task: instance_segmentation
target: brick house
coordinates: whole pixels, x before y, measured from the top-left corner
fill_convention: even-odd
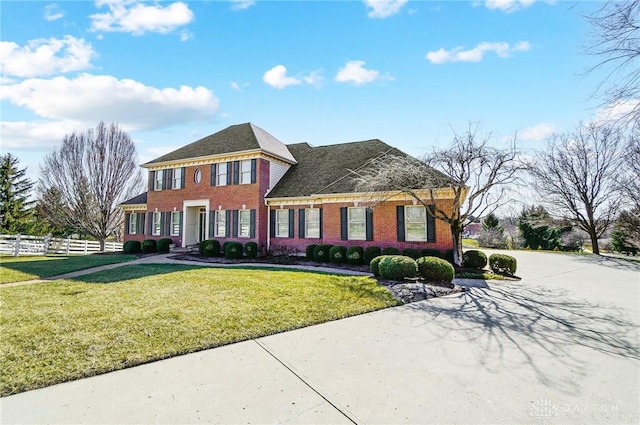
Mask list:
[[[435,219],[407,195],[397,194],[380,203],[370,204],[371,194],[356,193],[349,172],[363,167],[372,159],[384,154],[407,155],[379,140],[372,140],[317,147],[304,143],[286,145],[255,125],[247,123],[230,127],[141,165],[149,171],[148,191],[120,204],[125,213],[125,240],[135,240],[171,238],[177,246],[190,246],[207,239],[244,242],[255,240],[261,251],[286,250],[303,251],[308,244],[332,244],[408,248],[430,248],[445,250],[452,248],[451,234],[447,223]],[[435,189],[437,206],[451,208],[452,192],[445,188]]]

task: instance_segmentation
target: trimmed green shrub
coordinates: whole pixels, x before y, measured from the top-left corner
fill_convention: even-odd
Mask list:
[[[157,252],[162,253],[168,253],[170,249],[170,245],[174,243],[173,242],[172,239],[168,238],[163,238],[157,241]]]
[[[246,243],[245,242],[244,249],[245,255],[249,258],[257,258],[258,254],[258,246],[256,242],[251,241]]]
[[[226,250],[229,243],[232,243],[229,241],[224,241],[221,247],[221,254],[222,256],[226,256]]]
[[[428,281],[441,282],[450,282],[453,280],[455,272],[454,267],[447,261],[437,257],[428,256],[426,257],[422,257],[417,260],[418,272],[419,276]]]
[[[430,248],[426,248],[421,250],[421,257],[432,257],[443,258],[444,254],[443,252],[437,249]]]
[[[145,239],[142,243],[142,252],[145,253],[153,253],[157,252],[157,244],[156,240],[152,239]]]
[[[396,280],[402,280],[406,278],[412,278],[416,276],[418,271],[416,261],[409,257],[398,255],[387,256],[380,261],[378,265],[380,275],[383,279]]]
[[[382,255],[400,255],[400,252],[398,248],[392,247],[386,247],[382,249]]]
[[[373,259],[381,255],[382,255],[382,250],[377,246],[371,246],[364,249],[364,263],[366,264],[370,264]]]
[[[407,256],[415,260],[416,259],[421,257],[421,254],[419,250],[418,249],[410,248],[406,248],[402,251],[402,255],[405,256]]]
[[[329,258],[330,262],[335,263],[344,263],[346,260],[346,254],[347,248],[341,245],[335,245],[330,248],[329,253]]]
[[[487,256],[482,251],[476,250],[468,250],[463,253],[462,258],[462,266],[466,268],[483,269],[487,264]]]
[[[243,254],[243,248],[242,243],[238,242],[226,242],[225,245],[226,245],[225,250],[225,257],[229,259],[241,259]]]
[[[493,254],[489,256],[488,262],[490,267],[493,272],[498,274],[511,276],[515,274],[517,267],[517,262],[516,258],[508,255],[502,254]]]
[[[454,250],[452,249],[451,249],[444,251],[444,252],[440,258],[441,258],[447,261],[451,264],[453,265],[454,263]]]
[[[317,245],[315,244],[311,244],[307,246],[305,251],[305,255],[307,259],[313,261],[314,259],[314,251]]]
[[[380,277],[379,266],[380,261],[386,257],[386,256],[381,255],[374,258],[370,261],[370,270],[376,277]]]
[[[346,260],[348,264],[359,265],[363,264],[364,256],[364,251],[362,247],[358,246],[352,246],[347,249],[346,256]]]
[[[126,254],[134,254],[141,253],[142,251],[140,242],[135,240],[132,240],[125,242],[123,246],[123,252]]]
[[[209,257],[214,257],[220,255],[220,245],[219,241],[211,239],[212,240],[206,240],[201,242],[199,247],[199,251],[202,256]]]
[[[313,257],[315,262],[329,262],[331,245],[326,245],[322,244],[324,245],[317,245],[314,249]]]

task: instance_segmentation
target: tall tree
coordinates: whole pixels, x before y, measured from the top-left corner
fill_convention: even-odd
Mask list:
[[[75,228],[87,233],[98,240],[103,251],[106,238],[114,235],[123,222],[124,215],[117,205],[139,193],[142,186],[142,176],[137,164],[137,155],[135,146],[131,138],[116,124],[106,125],[101,121],[94,129],[89,129],[84,132],[74,132],[64,137],[62,145],[46,156],[42,165],[39,186],[42,200],[51,199],[60,201],[64,208],[54,205],[44,206],[43,211],[51,211],[49,218],[60,226]]]
[[[599,62],[592,69],[604,68],[607,72],[607,76],[600,86],[600,93],[603,97],[604,104],[610,107],[614,107],[620,113],[618,117],[629,123],[640,123],[640,2],[636,0],[626,0],[622,1],[609,1],[593,14],[588,17],[592,29],[593,41],[587,50],[598,58]]]
[[[552,212],[565,218],[588,233],[591,240],[593,252],[599,254],[598,239],[615,219],[621,203],[622,198],[617,181],[622,164],[621,148],[624,142],[624,132],[619,128],[590,124],[579,126],[573,131],[553,136],[548,145],[547,150],[539,152],[529,165],[529,169],[534,181],[534,186],[540,197]]]
[[[362,170],[354,171],[357,190],[370,194],[374,203],[399,193],[408,194],[436,218],[449,224],[454,248],[454,262],[461,266],[462,252],[462,233],[471,218],[480,216],[493,211],[502,204],[507,186],[516,181],[519,167],[516,161],[516,150],[501,150],[489,146],[492,134],[482,135],[478,134],[478,126],[472,124],[464,134],[453,133],[451,147],[444,149],[435,149],[430,153],[418,159],[408,156],[384,155],[373,160]],[[442,189],[449,191],[453,201],[445,205],[435,201]],[[435,205],[434,211],[430,209],[429,205]]]
[[[0,202],[1,206],[0,219],[0,233],[19,234],[23,233],[30,234],[33,228],[35,223],[32,205],[34,201],[29,201],[30,193],[35,183],[25,177],[27,167],[20,169],[18,165],[20,160],[8,152],[7,154],[0,156]]]

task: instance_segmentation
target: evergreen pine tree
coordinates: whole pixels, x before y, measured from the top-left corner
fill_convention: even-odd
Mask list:
[[[26,171],[26,167],[22,169],[18,168],[19,159],[8,153],[0,157],[0,233],[11,234],[30,234],[36,223],[34,219],[34,212],[32,207],[33,201],[29,201],[29,195],[35,183],[25,177]]]

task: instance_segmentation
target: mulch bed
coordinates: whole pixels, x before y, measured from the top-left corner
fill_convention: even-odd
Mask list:
[[[455,293],[464,292],[466,288],[453,284],[439,284],[422,282],[417,279],[408,279],[402,282],[388,280],[376,278],[380,284],[388,288],[395,298],[405,303],[410,303],[443,296]],[[331,268],[339,270],[350,270],[364,272],[370,272],[369,266],[363,265],[356,265],[329,263],[319,263],[310,261],[303,257],[295,257],[287,256],[277,257],[269,256],[252,259],[248,258],[244,258],[240,260],[234,260],[223,257],[206,257],[195,254],[181,254],[170,257],[173,259],[200,262],[223,264],[229,264],[246,263],[280,265],[293,265],[309,267],[316,267]]]

